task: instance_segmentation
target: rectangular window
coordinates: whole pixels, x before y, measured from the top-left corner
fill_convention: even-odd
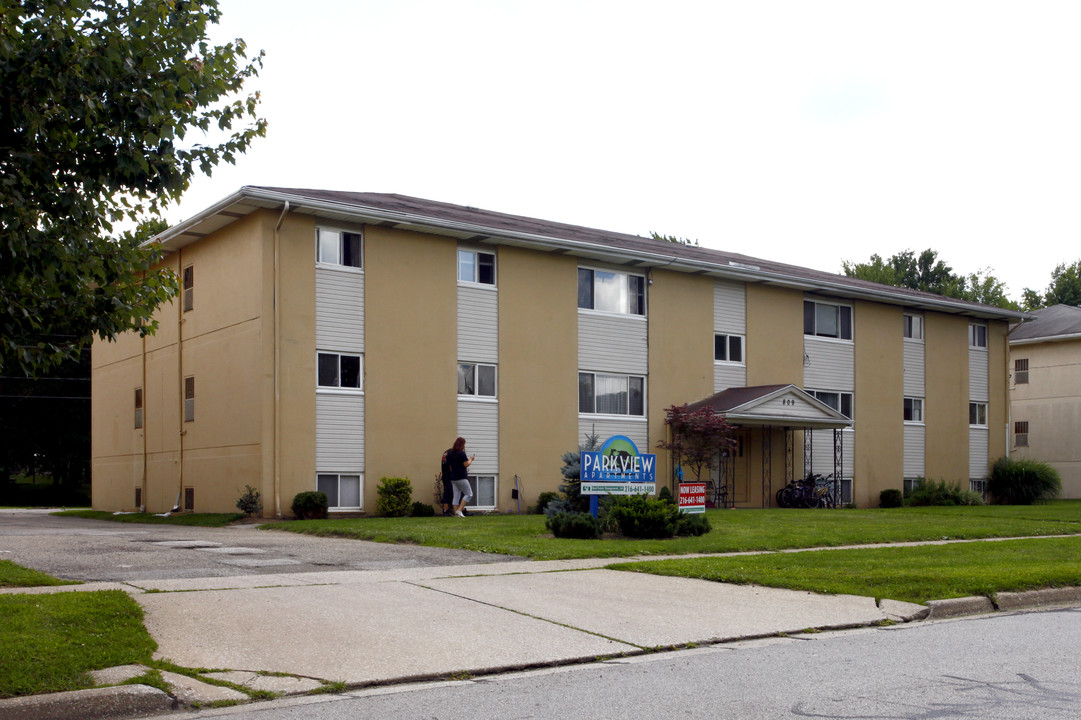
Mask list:
[[[715,361],[735,363],[743,364],[744,360],[743,347],[744,337],[739,335],[715,334]]]
[[[458,281],[491,285],[495,285],[495,253],[458,249]]]
[[[1014,365],[1014,378],[1015,384],[1029,384],[1029,361],[1026,357],[1025,359],[1016,359]]]
[[[467,479],[472,490],[473,496],[467,503],[467,507],[482,509],[495,509],[496,505],[496,476],[492,475],[468,475]]]
[[[185,377],[184,386],[184,422],[190,422],[194,421],[195,396],[195,381],[193,376]]]
[[[361,475],[355,474],[319,473],[317,477],[317,490],[326,494],[328,501],[328,508],[336,510],[361,510]]]
[[[627,274],[620,272],[586,268],[578,268],[578,308],[624,314],[645,315],[645,276]]]
[[[324,229],[320,227],[317,231],[317,262],[322,264],[337,265],[348,267],[362,268],[362,236],[358,233]]]
[[[142,388],[135,388],[134,395],[134,426],[136,429],[143,428],[143,392]]]
[[[923,423],[923,398],[910,398],[906,397],[904,400],[904,422]]]
[[[808,390],[807,392],[821,402],[844,415],[847,419],[852,419],[853,401],[853,397],[852,393],[842,392]]]
[[[987,348],[987,326],[978,324],[969,324],[969,346],[973,348]]]
[[[187,312],[193,309],[193,296],[194,274],[193,266],[189,265],[183,269],[182,278],[182,293],[183,311]]]
[[[1028,447],[1029,423],[1028,421],[1018,421],[1014,423],[1014,431],[1015,447]]]
[[[644,416],[644,377],[579,372],[579,413]]]
[[[320,352],[317,359],[317,385],[321,388],[333,388],[359,390],[363,388],[362,356]]]
[[[969,424],[973,426],[987,427],[987,403],[979,402],[970,402],[969,407]]]
[[[804,329],[805,335],[846,340],[852,340],[852,310],[850,306],[804,300]]]
[[[496,397],[496,366],[486,364],[458,363],[458,392],[459,396]]]
[[[904,314],[903,319],[903,337],[907,339],[922,340],[924,336],[923,329],[923,316]]]

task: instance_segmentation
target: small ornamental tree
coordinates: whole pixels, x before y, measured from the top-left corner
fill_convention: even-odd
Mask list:
[[[685,404],[679,406],[673,405],[665,409],[666,420],[670,433],[670,440],[658,442],[658,448],[674,453],[677,461],[680,465],[686,465],[693,473],[696,481],[700,480],[702,468],[710,463],[714,453],[729,450],[735,447],[737,441],[732,437],[733,429],[724,417],[708,407],[693,410]]]

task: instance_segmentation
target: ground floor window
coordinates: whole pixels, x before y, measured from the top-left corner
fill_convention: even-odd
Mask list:
[[[474,496],[467,502],[467,507],[479,509],[496,509],[496,475],[468,475],[468,480]]]
[[[986,497],[986,489],[987,479],[970,479],[970,490]]]
[[[328,501],[328,508],[332,510],[361,510],[361,495],[362,475],[355,474],[319,473],[317,477],[317,490],[326,494]]]
[[[852,503],[852,478],[842,478],[840,485],[840,504],[845,505]]]
[[[922,478],[916,477],[904,477],[903,496],[908,497],[913,490],[917,487],[920,482],[922,482]]]

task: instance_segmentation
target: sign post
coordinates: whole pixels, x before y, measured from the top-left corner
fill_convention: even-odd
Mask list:
[[[597,517],[599,496],[613,494],[656,494],[656,456],[652,454],[641,454],[632,440],[625,436],[617,435],[606,440],[599,451],[585,451],[581,453],[580,485],[582,494],[591,496],[590,505],[592,514]]]

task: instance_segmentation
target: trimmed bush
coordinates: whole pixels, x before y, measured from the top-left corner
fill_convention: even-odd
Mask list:
[[[1058,496],[1061,492],[1062,483],[1059,473],[1051,466],[1046,463],[1025,459],[1015,460],[1003,457],[994,462],[987,485],[988,491],[996,504],[1007,504],[1026,505],[1038,502],[1045,502]]]
[[[661,500],[670,504],[675,504],[671,490],[668,486],[663,486],[658,493],[657,499]]]
[[[546,525],[556,538],[595,539],[600,536],[599,526],[595,518],[590,513],[572,512],[560,512],[547,516]]]
[[[712,530],[712,526],[704,513],[690,514],[681,512],[677,524],[676,535],[681,536],[700,536],[708,533]]]
[[[624,536],[638,538],[659,539],[673,537],[676,533],[679,517],[679,508],[660,499],[651,498],[645,495],[633,495],[616,497],[608,511],[608,517]]]
[[[412,504],[411,515],[414,517],[435,517],[435,510],[432,505],[417,501]]]
[[[890,488],[880,492],[880,508],[897,508],[902,507],[904,500],[902,491],[895,488]]]
[[[921,479],[908,496],[906,503],[911,506],[946,506],[969,505],[984,505],[982,496],[978,493],[962,489],[958,483],[949,483],[944,480],[936,481]]]
[[[318,491],[307,491],[299,493],[294,497],[291,508],[295,518],[299,520],[308,519],[326,519],[328,515],[328,500],[325,493]]]
[[[408,516],[411,510],[412,492],[411,481],[407,478],[394,478],[382,477],[377,490],[378,499],[376,506],[378,514],[387,517],[403,517]]]
[[[546,491],[539,494],[536,507],[536,514],[545,514],[546,510],[551,502],[561,499],[559,493],[550,491]]]

